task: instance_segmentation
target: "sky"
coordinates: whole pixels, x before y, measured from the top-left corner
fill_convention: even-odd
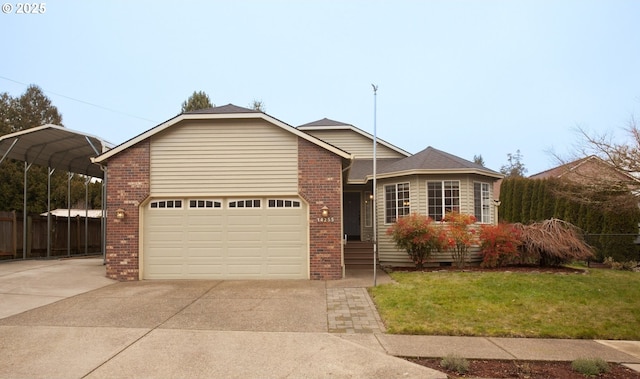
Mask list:
[[[326,117],[353,125],[373,135],[375,122],[377,137],[414,154],[430,146],[469,160],[481,155],[487,167],[497,171],[508,162],[508,155],[520,151],[528,176],[559,164],[553,155],[568,156],[581,141],[577,127],[594,134],[611,133],[624,140],[623,130],[634,116],[640,119],[640,0],[535,0],[357,1],[353,0],[291,1],[258,0],[212,1],[44,1],[39,14],[18,14],[18,2],[5,2],[0,13],[1,56],[0,61],[0,90],[18,98],[31,83],[41,87],[62,115],[64,126],[119,144],[179,114],[182,103],[195,91],[205,91],[215,105],[233,104],[249,108],[255,99],[263,102],[266,113],[294,127]],[[378,86],[376,99],[371,84]]]

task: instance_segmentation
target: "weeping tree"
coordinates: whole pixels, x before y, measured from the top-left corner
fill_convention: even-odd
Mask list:
[[[554,218],[527,225],[518,223],[514,225],[519,231],[522,244],[519,246],[522,252],[521,259],[526,263],[537,263],[541,266],[555,266],[564,264],[579,260],[587,260],[594,257],[594,253],[593,248],[586,243],[582,237],[582,231],[574,225],[559,219]]]

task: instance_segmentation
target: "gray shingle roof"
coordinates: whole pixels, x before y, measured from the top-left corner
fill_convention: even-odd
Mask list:
[[[464,159],[429,146],[425,149],[411,156],[398,161],[394,164],[388,166],[381,172],[386,173],[413,170],[446,170],[469,169],[474,169],[493,172],[493,171],[473,162]]]
[[[426,173],[429,171],[451,171],[451,173],[462,171],[469,171],[488,174],[490,176],[502,176],[501,174],[475,163],[428,146],[426,149],[409,157],[397,159],[378,159],[377,164],[377,174],[392,174],[396,173],[422,171]],[[349,173],[349,182],[365,182],[368,176],[373,175],[373,165],[371,159],[354,161]]]
[[[260,111],[252,109],[241,107],[231,104],[227,104],[227,105],[197,110],[185,112],[183,113],[188,114],[222,114],[243,113],[260,113]]]
[[[308,123],[299,126],[299,127],[318,126],[343,126],[347,125],[350,126],[350,124],[333,120],[327,118],[323,118],[323,119]]]

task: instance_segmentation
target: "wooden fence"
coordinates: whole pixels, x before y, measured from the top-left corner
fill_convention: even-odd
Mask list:
[[[27,220],[27,237],[26,255],[23,246],[23,218],[22,213],[12,212],[0,212],[0,259],[29,258],[47,257],[47,233],[48,225],[46,216],[41,216],[36,214],[28,215]],[[69,231],[67,217],[57,217],[51,216],[51,257],[60,257],[64,256],[101,253],[102,242],[101,223],[101,218],[89,218],[85,232],[85,217],[79,217],[71,218],[70,227],[70,245],[68,249]],[[85,234],[87,235],[85,247]]]

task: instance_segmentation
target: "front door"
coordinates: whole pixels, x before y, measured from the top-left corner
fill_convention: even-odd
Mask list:
[[[361,196],[360,192],[344,192],[343,196],[344,216],[344,232],[347,236],[348,240],[355,240],[359,241],[361,237],[361,226],[360,222],[361,202]]]

